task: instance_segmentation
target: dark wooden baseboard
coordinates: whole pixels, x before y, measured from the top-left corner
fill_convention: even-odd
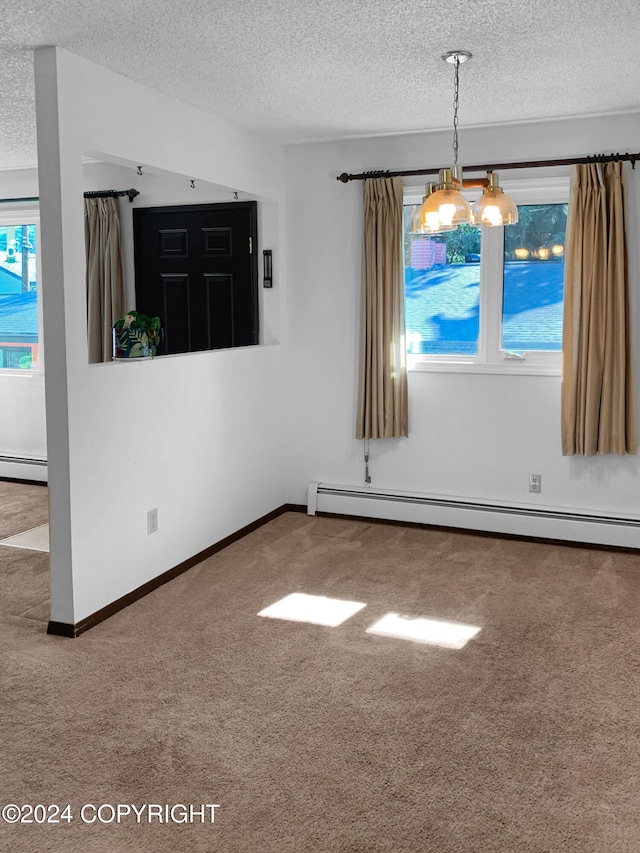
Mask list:
[[[76,630],[76,626],[72,624],[59,622],[49,620],[47,628],[47,634],[50,634],[64,637],[73,638],[77,635]]]
[[[20,484],[41,486],[48,487],[48,481],[33,480],[20,478],[0,477],[0,482],[6,482]]]
[[[287,512],[306,512],[306,506],[295,504],[285,504],[281,506],[177,565],[80,621],[74,624],[49,621],[47,629],[47,634],[73,638],[78,636],[186,571],[221,550],[274,519]]]

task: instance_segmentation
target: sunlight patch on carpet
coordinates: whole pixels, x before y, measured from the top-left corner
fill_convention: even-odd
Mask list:
[[[412,618],[390,613],[367,629],[367,633],[396,638],[453,649],[462,649],[466,643],[480,632],[481,628],[463,624],[423,618]]]
[[[49,523],[30,529],[22,533],[11,536],[4,539],[0,540],[0,545],[49,552]]]
[[[336,627],[344,622],[367,605],[362,603],[300,593],[293,593],[259,612],[258,616],[316,624],[331,627]]]

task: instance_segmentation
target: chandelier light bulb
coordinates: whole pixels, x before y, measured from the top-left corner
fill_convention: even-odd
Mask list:
[[[440,218],[437,213],[433,212],[428,212],[426,215],[426,219],[425,226],[429,231],[433,232],[437,232],[441,226]]]
[[[503,224],[502,214],[499,207],[495,205],[489,204],[484,207],[481,218],[481,224],[487,224],[491,226],[498,226]]]
[[[448,226],[452,224],[454,216],[456,212],[456,205],[451,203],[444,203],[439,206],[437,217],[438,216],[441,224]]]

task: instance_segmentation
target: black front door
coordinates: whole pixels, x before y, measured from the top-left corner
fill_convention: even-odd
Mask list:
[[[256,260],[257,244],[257,202],[250,202],[145,208],[133,210],[134,232],[136,308],[139,312],[159,317],[166,334],[157,354],[170,354],[258,344],[258,272]]]

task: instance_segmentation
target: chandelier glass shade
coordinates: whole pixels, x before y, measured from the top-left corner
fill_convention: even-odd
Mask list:
[[[454,177],[451,169],[442,169],[440,175],[440,182],[435,192],[428,196],[421,209],[423,219],[430,217],[431,223],[438,223],[436,230],[455,228],[461,224],[470,222],[472,217],[469,203],[460,191],[458,183],[454,181]]]
[[[436,189],[436,183],[430,182],[425,185],[425,195],[422,200],[422,204],[415,212],[412,218],[411,229],[411,233],[418,234],[431,234],[454,230],[457,226],[452,223],[448,225],[442,223],[439,214],[439,205],[434,206],[430,201]]]
[[[487,176],[489,183],[484,189],[482,196],[473,204],[471,209],[474,224],[489,227],[517,224],[518,220],[518,207],[509,196],[505,194],[499,185],[497,172],[488,172]]]

